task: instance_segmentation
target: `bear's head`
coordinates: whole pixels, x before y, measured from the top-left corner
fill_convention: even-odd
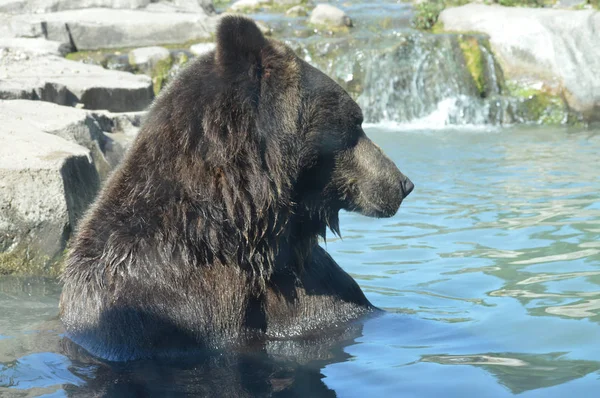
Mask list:
[[[329,217],[343,209],[374,217],[390,217],[396,213],[402,201],[413,190],[413,184],[379,148],[365,134],[362,128],[363,117],[360,107],[341,87],[326,75],[299,58],[287,47],[275,41],[266,39],[252,21],[243,17],[229,16],[223,19],[218,30],[216,60],[222,66],[223,74],[233,87],[244,92],[245,100],[254,104],[257,112],[256,128],[258,132],[276,139],[287,145],[286,162],[294,162],[287,168],[296,170],[292,180],[293,200],[311,214],[320,213]],[[268,137],[264,144],[269,146]]]
[[[134,150],[148,153],[145,161],[138,158],[138,163],[151,162],[157,165],[170,164],[169,168],[137,166],[141,175],[151,169],[158,174],[170,202],[175,195],[188,203],[187,211],[177,210],[195,228],[204,228],[196,233],[208,249],[208,257],[236,258],[239,263],[257,271],[257,263],[271,264],[277,253],[273,247],[285,241],[293,245],[303,240],[305,249],[329,228],[338,234],[338,212],[343,209],[374,217],[389,217],[395,214],[404,198],[413,190],[413,184],[365,134],[361,126],[363,119],[361,109],[341,87],[323,73],[297,57],[289,47],[277,41],[265,38],[255,23],[245,17],[225,16],[217,29],[216,50],[195,61],[174,80],[156,101]],[[153,145],[143,145],[152,139]],[[184,224],[186,232],[192,227]]]

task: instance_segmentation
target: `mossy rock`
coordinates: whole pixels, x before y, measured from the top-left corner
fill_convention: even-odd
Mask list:
[[[168,80],[171,69],[173,65],[173,61],[171,57],[167,59],[163,59],[157,62],[151,70],[150,76],[151,76],[153,83],[153,88],[155,95],[158,95],[161,90],[166,84]]]
[[[515,82],[510,82],[508,85],[509,94],[518,100],[515,112],[518,117],[525,122],[531,122],[546,125],[576,125],[580,123],[581,117],[574,112],[570,110],[564,98],[559,94],[553,93],[545,89],[526,85],[521,85]]]
[[[23,275],[42,276],[57,277],[62,273],[64,266],[65,252],[53,259],[47,256],[39,256],[33,255],[25,248],[18,248],[9,252],[0,253],[0,275]]]
[[[476,37],[460,35],[459,38],[459,44],[464,56],[466,66],[474,81],[477,89],[481,97],[484,97],[486,92],[486,82],[484,70],[485,66],[479,41]]]

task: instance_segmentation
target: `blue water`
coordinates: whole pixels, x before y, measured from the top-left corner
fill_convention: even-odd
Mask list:
[[[167,396],[438,397],[598,397],[600,381],[600,131],[539,128],[419,131],[370,128],[368,133],[415,183],[415,190],[392,219],[372,219],[349,213],[341,214],[342,239],[330,237],[325,245],[334,258],[354,276],[374,304],[387,310],[387,314],[353,325],[346,332],[311,341],[278,342],[246,352],[172,363],[136,363],[110,367],[65,350],[60,340],[61,326],[56,320],[60,287],[52,281],[29,278],[0,278],[0,397],[42,396],[51,397],[76,396]]]

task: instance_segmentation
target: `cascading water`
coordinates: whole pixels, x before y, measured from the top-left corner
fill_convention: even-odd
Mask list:
[[[440,34],[425,34],[412,31],[400,34],[393,38],[331,40],[306,46],[300,52],[307,61],[324,70],[346,88],[356,99],[363,109],[366,121],[370,123],[390,122],[431,127],[442,127],[450,125],[494,125],[513,122],[512,110],[513,100],[504,96],[505,88],[504,79],[485,38],[474,35]],[[466,51],[471,51],[475,60],[470,59]],[[469,41],[467,49],[460,43]]]

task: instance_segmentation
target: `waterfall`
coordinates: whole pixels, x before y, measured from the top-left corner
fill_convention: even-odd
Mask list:
[[[305,60],[324,71],[346,89],[362,107],[366,123],[384,123],[407,124],[432,128],[456,125],[502,125],[516,123],[540,122],[537,114],[528,113],[528,99],[511,96],[502,72],[491,50],[487,37],[476,34],[432,34],[407,30],[390,37],[353,37],[325,39],[321,37],[311,43],[289,42]]]

